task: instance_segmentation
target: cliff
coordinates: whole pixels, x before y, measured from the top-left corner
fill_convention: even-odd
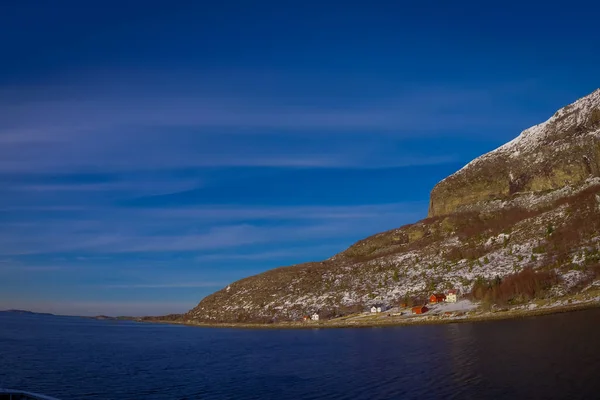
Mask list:
[[[280,268],[240,280],[205,298],[181,318],[194,322],[268,322],[298,319],[303,315],[318,311],[322,319],[364,310],[369,305],[380,303],[392,305],[410,300],[421,301],[432,292],[455,288],[466,294],[478,283],[501,278],[530,268],[555,274],[557,278],[543,295],[553,297],[581,291],[600,282],[600,89],[593,93],[560,110],[546,122],[523,131],[516,139],[495,150],[476,159],[435,186],[431,193],[429,217],[416,223],[366,238],[328,260]]]
[[[493,200],[506,200],[523,193],[539,193],[564,187],[570,185],[579,185],[589,178],[600,176],[600,88],[591,94],[559,110],[547,121],[523,131],[517,138],[495,150],[474,160],[457,172],[437,184],[431,191],[429,217],[460,211],[476,209],[478,205]]]

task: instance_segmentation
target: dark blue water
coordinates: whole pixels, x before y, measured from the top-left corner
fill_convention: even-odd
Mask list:
[[[430,326],[386,328],[299,330],[232,330],[89,320],[76,318],[20,315],[0,313],[0,387],[18,388],[42,393],[64,399],[428,399],[432,398],[549,399],[598,398],[600,391],[600,341],[597,334],[600,323],[600,309],[518,320]]]

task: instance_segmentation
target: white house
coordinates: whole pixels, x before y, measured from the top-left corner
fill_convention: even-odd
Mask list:
[[[372,313],[376,313],[381,311],[378,311],[376,306],[372,306],[370,310],[371,312]]]
[[[446,302],[453,303],[457,302],[457,297],[458,291],[454,289],[450,290],[449,290],[446,296],[445,301]]]
[[[370,308],[371,313],[380,313],[387,310],[387,307],[384,305],[375,305]]]
[[[314,313],[313,315],[312,313],[311,320],[316,321],[320,320],[319,319],[319,315],[316,313]]]

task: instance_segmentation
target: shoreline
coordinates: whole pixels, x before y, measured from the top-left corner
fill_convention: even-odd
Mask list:
[[[549,307],[526,310],[521,309],[480,313],[458,317],[444,317],[437,315],[425,315],[421,317],[399,318],[389,317],[381,318],[377,321],[372,320],[347,322],[334,320],[315,322],[280,322],[268,324],[252,323],[203,323],[187,321],[150,320],[138,320],[139,322],[148,323],[191,326],[189,327],[214,328],[247,329],[330,329],[357,328],[390,327],[399,326],[414,326],[493,321],[525,318],[585,310],[587,309],[600,308],[600,301],[591,301],[567,305],[563,305],[555,307]]]

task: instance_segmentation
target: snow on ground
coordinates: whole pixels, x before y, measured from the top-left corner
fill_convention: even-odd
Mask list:
[[[477,308],[477,304],[475,304],[469,300],[465,299],[461,299],[455,303],[439,303],[434,305],[428,306],[430,308],[430,312],[436,313],[439,312],[465,312],[473,310]]]
[[[502,233],[498,235],[491,237],[486,241],[485,246],[488,247],[494,245],[498,243],[504,243],[504,242],[509,240],[510,239],[510,235],[508,234]]]
[[[564,284],[567,289],[569,289],[574,286],[581,282],[586,276],[585,272],[575,270],[571,270],[566,273],[562,275],[562,277]]]

